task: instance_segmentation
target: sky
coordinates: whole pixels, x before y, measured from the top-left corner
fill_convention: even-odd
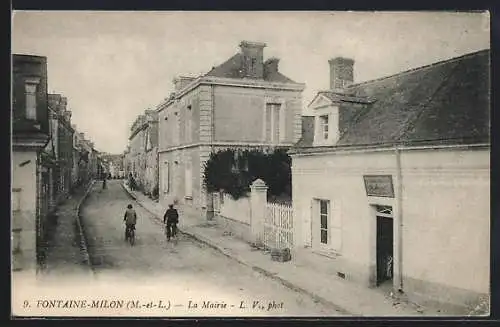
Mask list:
[[[126,148],[131,125],[137,116],[149,108],[154,108],[173,91],[172,80],[177,76],[196,76],[207,72],[239,51],[239,43],[243,40],[265,42],[264,58],[280,57],[279,71],[297,82],[307,84],[303,94],[303,113],[317,91],[329,88],[329,59],[339,56],[354,58],[354,82],[361,82],[394,74],[403,71],[490,47],[490,17],[487,13],[423,12],[153,12],[39,11],[15,11],[12,20],[12,53],[47,56],[49,93],[59,93],[68,98],[68,109],[72,111],[72,123],[94,143],[97,150],[119,154]]]

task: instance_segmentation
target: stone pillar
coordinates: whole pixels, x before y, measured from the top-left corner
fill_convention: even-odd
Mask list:
[[[263,245],[264,227],[264,222],[266,211],[267,197],[267,193],[268,187],[263,180],[257,179],[252,183],[251,188],[251,229],[252,239],[254,243],[258,246]]]

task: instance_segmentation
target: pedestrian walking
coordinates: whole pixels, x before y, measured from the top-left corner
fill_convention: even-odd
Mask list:
[[[170,241],[171,237],[176,237],[177,231],[177,225],[179,220],[179,216],[178,212],[173,206],[173,204],[170,204],[164,216],[164,221],[163,221],[166,226],[167,241]]]

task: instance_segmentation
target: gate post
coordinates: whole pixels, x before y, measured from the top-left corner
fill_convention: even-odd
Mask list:
[[[256,179],[252,184],[250,188],[251,188],[251,229],[252,239],[255,245],[260,247],[263,243],[264,229],[264,221],[266,212],[267,196],[267,192],[268,188],[264,181],[260,179]]]

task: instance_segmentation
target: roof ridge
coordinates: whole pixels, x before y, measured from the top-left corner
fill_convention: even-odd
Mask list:
[[[206,76],[211,72],[216,69],[224,65],[238,56],[242,55],[240,54],[242,53],[238,52],[228,58],[223,62],[217,65],[212,67],[210,70],[203,74],[202,74],[196,78],[206,77],[204,76]]]
[[[485,49],[465,54],[457,57],[453,57],[448,59],[435,62],[427,65],[421,66],[404,71],[394,74],[362,82],[353,84],[346,88],[348,89],[352,88],[387,79],[415,72],[416,71],[433,67],[449,63],[456,61],[465,59],[467,57],[471,57],[479,54],[484,52],[490,52],[491,49],[487,48],[489,49]]]

